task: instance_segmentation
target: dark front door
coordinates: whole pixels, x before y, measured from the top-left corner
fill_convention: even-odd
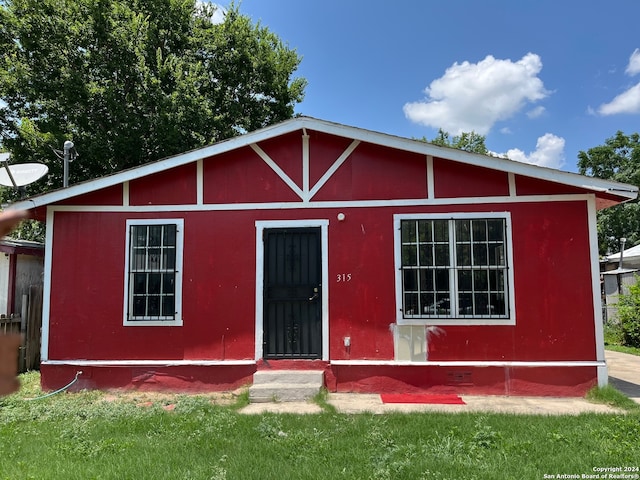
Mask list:
[[[318,359],[322,357],[321,245],[320,228],[274,228],[264,230],[264,325],[263,354],[266,359]]]

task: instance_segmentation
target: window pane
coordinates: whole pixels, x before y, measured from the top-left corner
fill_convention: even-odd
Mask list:
[[[401,239],[403,243],[414,242],[416,241],[416,232],[415,228],[416,226],[416,222],[412,220],[402,220],[401,223]]]
[[[460,242],[471,241],[470,230],[470,220],[456,220],[456,240]]]
[[[432,242],[432,222],[423,220],[424,221],[418,221],[418,242]]]
[[[418,293],[405,293],[404,313],[408,315],[415,315],[419,313],[418,308]]]
[[[458,289],[462,291],[468,291],[472,290],[472,272],[469,270],[458,270]]]
[[[161,274],[148,274],[148,293],[153,295],[157,295],[161,293],[161,278],[162,278]]]
[[[486,224],[486,220],[472,220],[473,238],[473,242],[482,241],[486,241],[487,237]]]
[[[487,221],[488,233],[488,241],[504,241],[504,219],[492,219]]]
[[[167,294],[171,294],[175,293],[175,274],[173,273],[168,273],[163,275],[163,293]]]
[[[404,283],[404,291],[414,291],[418,290],[417,279],[417,270],[408,269],[403,271]]]
[[[160,246],[162,239],[162,233],[163,227],[160,225],[152,225],[148,227],[149,231],[149,235],[148,246]]]
[[[147,274],[143,273],[137,273],[133,275],[133,291],[134,295],[141,294],[146,294],[146,278]]]
[[[174,316],[175,314],[175,300],[173,295],[168,295],[170,296],[164,296],[162,302],[162,316]]]
[[[437,293],[436,296],[437,313],[441,315],[450,315],[450,308],[449,293]]]
[[[488,290],[488,272],[485,270],[476,270],[473,272],[474,284],[474,291],[484,291]]]
[[[435,271],[435,275],[436,289],[438,291],[449,291],[449,274],[448,270],[444,269],[440,269]]]
[[[145,316],[146,314],[146,297],[144,296],[136,296],[135,298],[134,296],[133,307],[133,315],[136,316]]]
[[[456,262],[458,266],[472,266],[471,259],[471,244],[458,244],[456,247]]]
[[[449,239],[448,222],[447,220],[433,220],[434,236],[434,241],[439,242],[448,242]]]
[[[419,244],[420,264],[422,266],[433,266],[434,262],[432,248],[432,244],[420,245]]]
[[[164,234],[163,245],[166,246],[175,246],[176,244],[176,226],[174,225],[164,225]]]
[[[434,291],[434,280],[433,278],[434,274],[433,270],[421,269],[420,272],[420,291]]]
[[[416,245],[403,245],[402,248],[402,266],[417,266],[417,262]]]
[[[459,314],[464,315],[473,315],[473,304],[472,293],[461,293],[458,297],[459,307],[458,305]]]
[[[446,244],[442,245],[435,245],[435,265],[440,266],[450,266],[449,255],[449,246]]]
[[[147,269],[152,270],[160,270],[160,249],[156,248],[150,248],[148,251],[148,262]]]
[[[429,292],[426,293],[422,293],[420,296],[422,311],[421,313],[429,315],[435,315],[437,312],[437,307],[435,303],[435,298],[433,293]]]
[[[160,296],[148,296],[147,299],[147,316],[156,316],[154,317],[160,316]]]
[[[175,264],[176,256],[175,248],[165,248],[163,255],[163,261],[162,268],[166,270],[171,268],[171,270],[175,269]]]
[[[502,244],[496,245],[489,245],[489,265],[496,266],[505,266],[504,253],[504,248]]]
[[[491,270],[489,274],[490,290],[493,291],[504,291],[504,271],[500,270]]]
[[[491,303],[491,310],[494,315],[506,315],[505,295],[501,293],[493,293],[490,295]]]
[[[484,242],[480,244],[473,244],[473,265],[488,265],[487,246]]]
[[[131,226],[131,242],[133,247],[142,247],[146,246],[147,236],[147,226]]]
[[[137,249],[132,252],[130,261],[132,270],[144,270],[146,262],[146,251],[143,249]]]
[[[488,315],[490,314],[488,302],[488,295],[485,293],[474,293],[475,311],[475,315]]]

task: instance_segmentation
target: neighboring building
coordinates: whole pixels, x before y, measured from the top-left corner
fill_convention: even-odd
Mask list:
[[[5,238],[0,241],[0,314],[10,317],[12,315],[21,315],[23,295],[28,295],[30,286],[43,284],[44,258],[44,247],[42,243],[9,238]]]
[[[81,370],[78,385],[83,388],[226,389],[250,382],[257,368],[322,368],[330,391],[382,392],[426,390],[489,394],[581,395],[596,382],[607,383],[602,326],[596,222],[596,211],[637,197],[636,187],[434,145],[309,118],[301,117],[197,150],[19,202],[16,208],[31,208],[47,225],[42,358],[42,386],[52,389],[66,385]]]
[[[617,322],[617,306],[620,293],[628,294],[630,286],[635,284],[637,280],[638,272],[640,268],[640,245],[638,245],[607,256],[601,268],[603,283],[603,294],[605,306],[606,321]]]

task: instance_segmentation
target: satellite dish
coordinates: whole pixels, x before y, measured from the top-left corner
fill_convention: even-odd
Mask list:
[[[46,165],[37,163],[31,163],[8,165],[6,163],[0,167],[0,185],[12,187],[18,187],[25,186],[34,182],[46,175],[49,169]],[[8,160],[8,155],[6,154],[0,154],[0,160],[5,161],[7,160],[3,158],[6,155]]]

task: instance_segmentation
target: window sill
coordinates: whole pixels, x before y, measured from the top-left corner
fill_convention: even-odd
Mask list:
[[[451,326],[476,326],[491,325],[512,326],[516,324],[515,318],[452,318],[449,317],[445,318],[397,318],[397,325],[413,325],[436,326],[450,325]]]
[[[173,320],[169,321],[155,320],[137,320],[129,321],[125,320],[122,325],[126,327],[130,326],[134,327],[141,326],[154,326],[171,327],[182,326],[183,324],[182,320]]]

